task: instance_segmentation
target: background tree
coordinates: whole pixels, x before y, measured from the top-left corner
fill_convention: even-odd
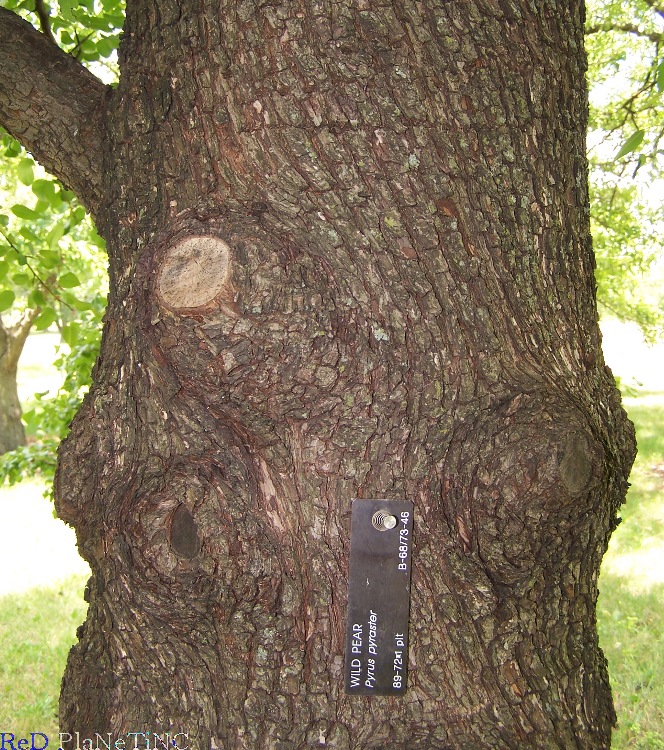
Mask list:
[[[34,310],[22,315],[17,322],[10,326],[6,326],[0,316],[0,453],[12,450],[25,443],[25,433],[21,416],[21,407],[18,395],[17,384],[17,373],[18,361],[32,324],[34,318],[38,315],[38,311]]]
[[[589,234],[582,3],[447,3],[157,3],[130,2],[120,51],[121,83],[113,92],[13,14],[0,12],[0,121],[89,207],[108,246],[111,272],[109,309],[95,382],[62,449],[56,484],[57,512],[77,527],[80,549],[93,568],[89,615],[65,674],[60,707],[62,730],[128,732],[137,726],[188,731],[198,747],[295,748],[325,745],[341,748],[608,747],[612,712],[606,667],[595,632],[596,574],[624,494],[634,438],[601,355]],[[410,687],[406,699],[351,698],[342,692],[343,623],[348,552],[348,512],[353,497],[409,497],[417,504]]]

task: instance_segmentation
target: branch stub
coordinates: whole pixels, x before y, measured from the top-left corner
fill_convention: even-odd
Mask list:
[[[230,253],[230,247],[217,237],[207,236],[193,236],[178,242],[167,250],[159,276],[158,290],[164,302],[174,309],[198,308],[213,300],[222,290],[228,278]]]

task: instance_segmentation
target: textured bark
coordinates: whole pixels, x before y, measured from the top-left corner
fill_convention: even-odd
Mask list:
[[[598,571],[625,489],[635,441],[601,351],[595,301],[584,149],[586,105],[582,2],[555,0],[278,2],[136,0],[129,2],[121,52],[122,81],[109,104],[103,174],[106,200],[97,218],[110,255],[111,293],[102,351],[93,387],[62,450],[56,484],[58,513],[77,528],[80,549],[92,566],[89,615],[69,659],[61,696],[61,730],[81,732],[188,731],[192,747],[236,749],[331,747],[345,749],[607,748],[614,717],[604,657],[598,645],[595,618]],[[342,673],[350,508],[353,497],[409,498],[416,504],[409,689],[405,699],[345,696]]]
[[[102,197],[101,164],[104,104],[107,88],[72,57],[65,54],[44,35],[10,11],[0,7],[0,123],[47,169],[78,195],[95,216]]]
[[[0,454],[13,450],[25,444],[26,438],[21,416],[22,412],[18,392],[17,381],[18,363],[33,322],[40,311],[28,311],[14,326],[5,326],[0,317]]]

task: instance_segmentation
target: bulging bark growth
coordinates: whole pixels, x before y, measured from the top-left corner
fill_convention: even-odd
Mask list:
[[[595,302],[584,149],[586,108],[582,2],[283,2],[272,4],[218,0],[197,3],[137,0],[128,3],[119,88],[107,102],[100,231],[108,242],[112,286],[102,351],[93,387],[61,451],[56,491],[58,513],[77,528],[80,549],[92,567],[89,616],[70,655],[60,702],[62,731],[124,733],[140,726],[189,732],[193,747],[247,749],[329,747],[345,749],[608,748],[613,714],[605,660],[597,642],[595,614],[599,565],[626,489],[635,440],[602,357]],[[415,505],[409,687],[405,698],[356,698],[343,693],[343,657],[350,509],[353,497],[409,498]]]

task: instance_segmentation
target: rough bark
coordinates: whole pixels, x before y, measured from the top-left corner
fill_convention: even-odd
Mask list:
[[[104,109],[107,87],[72,57],[68,55],[25,21],[6,9],[0,9],[0,122],[42,165],[76,193],[95,216],[102,200],[101,163]]]
[[[598,645],[595,620],[598,568],[626,489],[635,440],[602,357],[595,300],[586,185],[583,8],[580,1],[278,2],[136,0],[129,2],[121,53],[122,82],[109,105],[99,229],[108,242],[111,276],[109,311],[94,385],[62,449],[56,487],[58,513],[77,528],[80,549],[92,566],[89,613],[64,677],[60,708],[62,731],[122,733],[145,729],[189,733],[192,748],[335,748],[345,749],[607,748],[614,717],[604,657]],[[353,497],[409,498],[416,504],[409,690],[404,699],[347,697],[342,676],[350,504]]]
[[[25,444],[26,437],[21,417],[22,412],[18,394],[17,377],[19,359],[33,323],[39,311],[28,311],[14,326],[6,326],[0,317],[0,454],[13,450]]]

